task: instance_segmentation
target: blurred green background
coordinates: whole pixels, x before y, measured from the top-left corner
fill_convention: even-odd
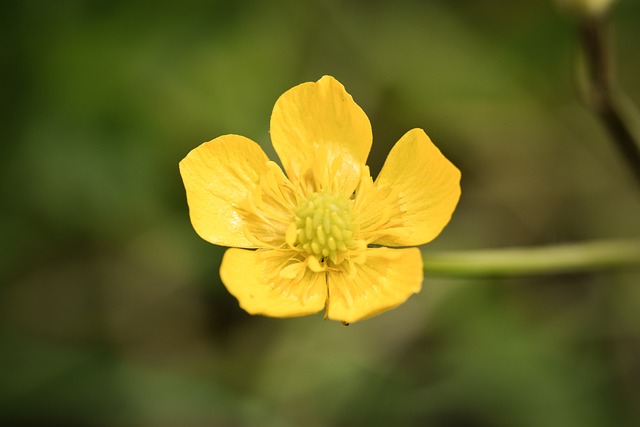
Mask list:
[[[330,74],[340,80],[373,121],[374,145],[369,162],[375,175],[394,142],[409,129],[421,126],[463,173],[463,197],[451,223],[436,241],[425,247],[425,256],[438,251],[543,244],[640,235],[640,199],[637,186],[598,122],[577,99],[575,83],[575,22],[559,13],[550,1],[286,0],[256,1],[4,1],[0,7],[2,142],[0,149],[0,424],[42,426],[513,426],[640,426],[640,276],[637,271],[488,280],[426,277],[423,291],[395,311],[346,327],[318,316],[286,320],[252,317],[243,312],[219,281],[218,270],[223,249],[200,240],[191,227],[177,163],[196,145],[225,133],[240,133],[261,143],[273,159],[267,128],[276,97],[294,85]],[[620,0],[612,13],[620,85],[632,101],[640,102],[640,2]]]

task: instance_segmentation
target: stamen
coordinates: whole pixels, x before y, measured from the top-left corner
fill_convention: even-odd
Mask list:
[[[352,238],[354,233],[354,217],[352,211],[352,201],[329,191],[311,193],[306,200],[302,201],[295,211],[293,223],[297,231],[288,231],[288,242],[295,236],[295,241],[292,246],[297,247],[316,259],[318,264],[325,262],[329,260],[335,264],[346,258],[343,253],[353,244]]]

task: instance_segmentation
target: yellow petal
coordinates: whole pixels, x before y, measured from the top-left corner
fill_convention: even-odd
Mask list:
[[[395,145],[388,156],[380,173],[374,184],[380,194],[387,194],[386,199],[390,206],[386,213],[391,215],[391,227],[381,231],[383,235],[371,243],[392,246],[414,246],[429,242],[439,234],[449,221],[460,197],[460,172],[438,149],[421,129],[413,129],[405,134]]]
[[[350,323],[378,314],[384,311],[395,307],[404,302],[409,296],[420,291],[423,278],[423,270],[422,257],[420,250],[416,248],[400,249],[380,248],[371,248],[366,251],[367,258],[364,264],[354,264],[355,271],[349,272],[329,272],[327,280],[329,292],[329,298],[327,306],[327,317],[332,319]]]
[[[223,282],[231,294],[237,298],[241,307],[250,314],[257,314],[275,317],[288,317],[301,316],[316,313],[324,308],[327,296],[326,275],[322,273],[313,273],[306,268],[304,264],[297,265],[290,262],[296,251],[284,250],[262,250],[254,251],[232,248],[225,251],[220,270],[220,275]]]
[[[180,170],[186,191],[192,225],[198,234],[204,239],[212,243],[225,246],[255,247],[255,244],[248,240],[243,230],[244,222],[235,205],[245,200],[250,192],[254,191],[258,185],[260,175],[267,170],[267,157],[258,144],[244,137],[236,135],[225,135],[203,144],[192,150],[180,163]]]
[[[324,76],[317,82],[303,83],[285,92],[277,101],[273,110],[270,127],[272,143],[290,178],[307,179],[306,174],[311,170],[316,183],[320,186],[345,193],[348,197],[357,184],[360,174],[360,169],[365,163],[372,144],[372,133],[370,123],[366,115],[338,81],[329,76]]]

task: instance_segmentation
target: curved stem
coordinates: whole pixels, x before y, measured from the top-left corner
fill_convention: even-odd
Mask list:
[[[594,16],[584,18],[580,23],[580,34],[588,75],[588,86],[583,94],[587,103],[599,118],[616,145],[622,157],[626,162],[640,185],[640,138],[634,131],[621,103],[615,92],[613,61],[607,33],[607,27],[606,14],[598,14]]]
[[[424,269],[427,274],[451,277],[496,277],[538,275],[544,275],[564,273],[587,272],[615,269],[640,269],[640,239],[638,240],[620,240],[566,244],[554,246],[527,248],[510,248],[490,250],[462,251],[424,254]]]

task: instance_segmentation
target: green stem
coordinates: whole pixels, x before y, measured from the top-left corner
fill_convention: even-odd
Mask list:
[[[624,110],[624,105],[616,94],[613,69],[613,61],[607,33],[607,15],[599,14],[595,16],[584,18],[580,24],[580,36],[585,58],[586,65],[589,76],[587,80],[588,86],[583,94],[587,103],[598,117],[609,134],[612,140],[617,146],[621,156],[627,163],[636,180],[640,185],[640,138],[634,131],[629,115]]]
[[[587,272],[616,269],[640,269],[640,240],[615,240],[611,241],[590,242],[531,248],[510,248],[490,250],[467,251],[424,254],[424,269],[426,274],[453,277],[495,277],[541,275],[564,273]]]

